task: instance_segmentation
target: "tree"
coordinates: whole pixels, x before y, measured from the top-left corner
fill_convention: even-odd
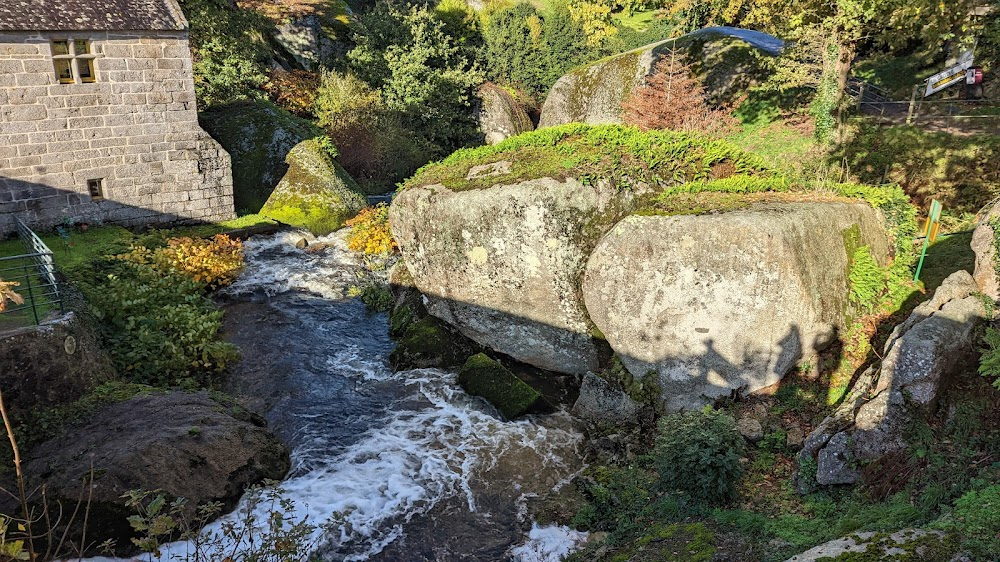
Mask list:
[[[656,129],[667,129],[691,132],[695,131],[721,135],[731,132],[739,125],[739,120],[733,116],[731,106],[711,107],[707,104],[704,87],[692,76],[691,67],[682,53],[672,52],[656,62],[653,73],[646,79],[645,85],[635,89],[631,97],[623,105],[625,123],[636,125],[643,130]]]
[[[450,152],[471,142],[477,136],[477,126],[472,110],[475,88],[484,81],[468,49],[447,28],[447,24],[434,12],[424,7],[412,7],[406,10],[387,4],[381,4],[361,19],[355,38],[357,45],[348,55],[351,70],[373,88],[379,89],[387,109],[398,112],[406,126],[440,148],[442,152]]]

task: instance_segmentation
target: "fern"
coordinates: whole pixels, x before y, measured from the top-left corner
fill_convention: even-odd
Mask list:
[[[883,295],[886,289],[886,272],[877,263],[871,253],[869,246],[863,246],[856,249],[851,260],[849,274],[850,293],[849,297],[851,302],[870,314],[878,303],[879,298]]]
[[[995,388],[1000,389],[1000,330],[988,326],[982,340],[985,347],[981,349],[982,354],[980,360],[978,371],[980,375],[994,379],[992,383]]]

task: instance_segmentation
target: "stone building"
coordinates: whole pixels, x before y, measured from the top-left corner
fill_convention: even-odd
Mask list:
[[[43,229],[63,222],[111,222],[125,225],[222,220],[234,216],[230,155],[198,125],[187,22],[175,0],[1,0],[0,5],[0,234],[13,230],[13,215]]]

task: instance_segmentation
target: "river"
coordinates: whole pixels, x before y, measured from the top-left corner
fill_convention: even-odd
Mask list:
[[[314,254],[294,248],[302,233],[283,232],[246,241],[247,270],[227,292],[227,336],[245,351],[229,389],[265,415],[272,430],[292,449],[293,468],[280,486],[282,495],[295,505],[289,518],[306,520],[317,527],[310,538],[312,558],[333,561],[485,561],[558,562],[587,536],[564,527],[532,525],[526,506],[531,499],[564,485],[583,468],[580,451],[583,435],[570,415],[562,412],[510,422],[500,421],[490,405],[461,391],[454,372],[426,368],[393,373],[386,360],[394,345],[387,335],[387,315],[369,312],[359,301],[345,297],[349,285],[356,282],[360,264],[337,233],[318,240],[330,246]],[[185,557],[192,545],[174,542],[162,550],[162,559]],[[214,533],[240,513],[242,508],[208,527]]]

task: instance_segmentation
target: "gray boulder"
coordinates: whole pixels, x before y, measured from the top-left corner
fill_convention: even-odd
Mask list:
[[[855,236],[884,262],[889,249],[880,214],[863,203],[785,203],[714,215],[632,216],[621,221],[599,241],[588,262],[583,283],[583,296],[589,316],[632,374],[639,377],[653,370],[658,374],[663,403],[668,410],[694,409],[736,389],[752,391],[774,384],[802,358],[811,355],[832,341],[848,310],[848,255],[853,251],[844,240]]]
[[[584,376],[580,389],[580,394],[572,409],[574,415],[588,421],[605,425],[616,426],[638,425],[642,406],[621,389],[614,386],[596,374],[588,372]]]
[[[993,205],[980,220],[974,232],[971,245],[976,255],[974,277],[980,291],[994,300],[1000,300],[1000,280],[997,273],[996,266],[997,254],[996,233],[991,223],[1000,217],[1000,202]]]
[[[594,124],[621,123],[622,105],[637,86],[641,85],[659,58],[676,50],[694,60],[694,73],[703,81],[710,96],[718,100],[727,100],[753,83],[763,74],[758,54],[776,54],[782,47],[782,42],[772,36],[754,31],[725,27],[709,27],[678,38],[658,42],[575,69],[562,77],[553,85],[542,107],[539,128],[575,122]]]
[[[861,462],[874,461],[890,453],[906,448],[905,431],[914,420],[934,413],[941,393],[946,389],[952,375],[961,371],[975,360],[976,326],[985,318],[986,310],[980,297],[976,295],[977,285],[970,274],[963,270],[950,275],[929,301],[917,307],[905,321],[893,331],[884,348],[880,367],[861,377],[841,406],[809,435],[799,457],[800,466],[810,458],[816,458],[818,469],[815,480],[820,485],[849,484],[857,481],[860,476],[857,468]],[[807,491],[809,486],[800,486],[800,491]]]
[[[63,435],[33,448],[25,470],[26,474],[45,482],[51,497],[75,500],[80,497],[82,480],[93,470],[91,529],[86,537],[99,542],[107,538],[119,538],[119,544],[128,544],[128,524],[124,518],[129,514],[121,496],[131,490],[160,490],[168,496],[186,498],[192,508],[207,501],[219,501],[232,508],[247,487],[266,479],[281,479],[290,467],[289,452],[264,426],[264,420],[237,408],[220,404],[204,393],[173,392],[165,394],[140,395],[130,400],[105,407],[81,423],[66,430]]]
[[[480,102],[477,108],[477,118],[480,128],[484,135],[486,143],[490,145],[496,144],[510,137],[533,130],[534,126],[529,116],[522,105],[509,93],[502,88],[490,83],[486,83],[479,90],[477,94]]]
[[[598,350],[579,288],[587,258],[600,236],[634,207],[641,190],[619,191],[602,181],[586,185],[571,177],[563,181],[543,178],[481,189],[454,191],[440,185],[410,187],[397,194],[390,209],[390,224],[415,285],[427,298],[427,312],[453,325],[472,340],[518,360],[550,371],[579,374],[598,369]]]
[[[835,560],[842,555],[857,554],[873,554],[876,559],[894,559],[898,556],[908,559],[915,554],[919,560],[946,559],[955,552],[954,546],[949,544],[947,536],[942,531],[927,531],[919,529],[908,529],[889,533],[861,532],[827,542],[798,555],[789,558],[786,562],[816,562],[820,560]]]

